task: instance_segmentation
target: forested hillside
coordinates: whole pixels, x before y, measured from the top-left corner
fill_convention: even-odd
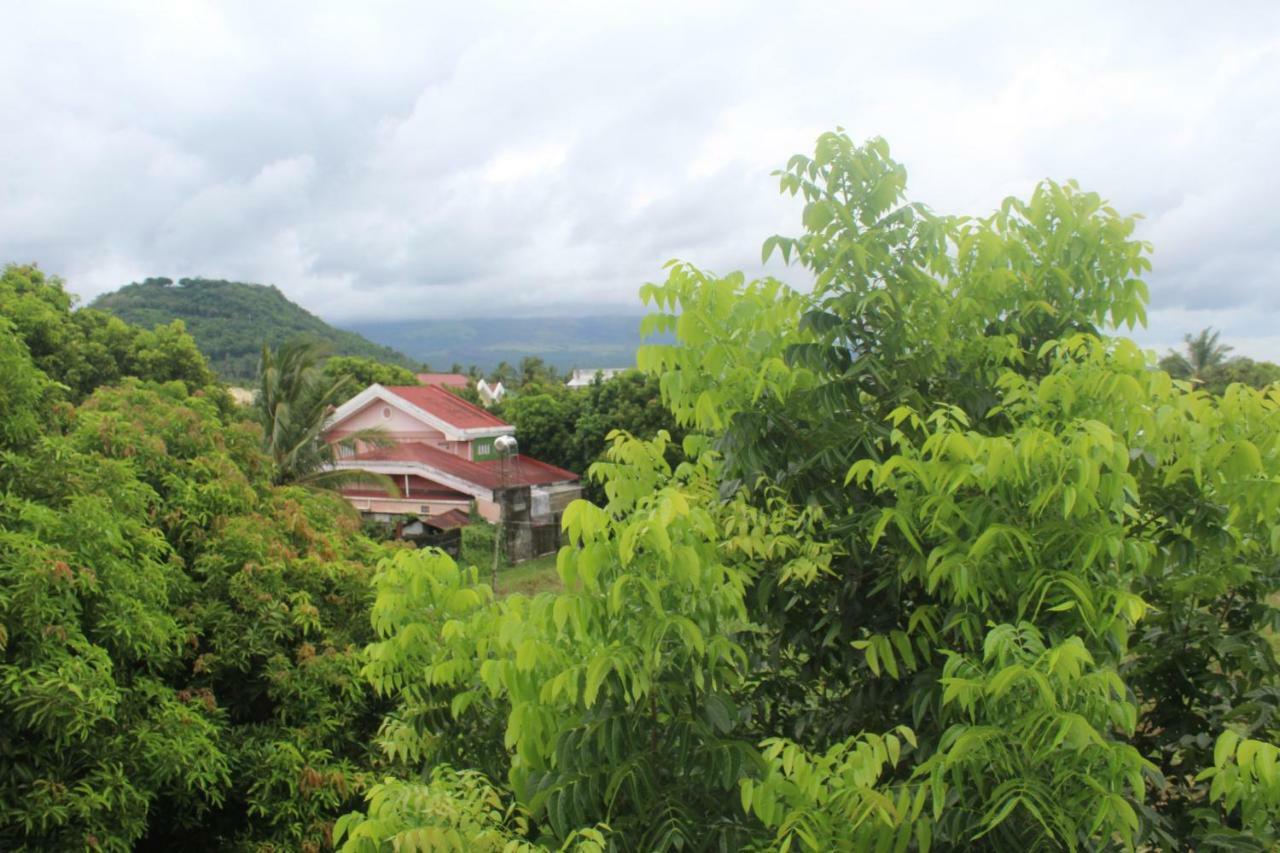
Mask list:
[[[175,283],[165,278],[151,278],[97,298],[91,306],[145,328],[181,319],[214,370],[227,381],[245,382],[255,375],[263,343],[277,346],[294,337],[310,337],[327,343],[335,354],[360,356],[415,369],[418,363],[401,352],[375,343],[357,333],[335,328],[289,300],[274,286],[217,280],[184,278]]]

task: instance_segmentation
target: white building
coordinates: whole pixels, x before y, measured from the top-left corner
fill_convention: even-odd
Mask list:
[[[602,381],[607,381],[627,371],[629,368],[598,368],[594,369],[577,369],[573,370],[571,377],[567,383],[568,388],[582,388],[591,385],[598,375]]]
[[[491,386],[483,379],[479,379],[476,384],[476,389],[482,401],[487,405],[492,405],[502,400],[506,392],[501,380]]]

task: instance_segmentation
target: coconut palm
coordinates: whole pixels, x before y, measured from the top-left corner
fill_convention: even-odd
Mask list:
[[[1171,350],[1160,362],[1160,367],[1176,378],[1189,379],[1195,382],[1203,382],[1208,371],[1224,363],[1227,359],[1227,355],[1233,348],[1228,345],[1219,343],[1220,333],[1210,328],[1206,328],[1196,335],[1186,334],[1184,338],[1185,354]]]
[[[330,468],[336,457],[335,446],[325,441],[323,434],[325,422],[331,411],[355,391],[350,375],[335,377],[325,375],[320,367],[326,351],[316,343],[302,339],[285,342],[274,353],[267,344],[263,346],[259,370],[259,385],[254,405],[255,416],[263,429],[263,447],[274,463],[272,477],[275,484],[297,484],[320,488],[339,488],[345,485],[375,483],[392,494],[396,493],[395,483],[383,475],[357,471],[337,471]],[[389,444],[381,430],[363,430],[349,435],[336,445],[343,449],[354,449],[357,442],[379,446]]]

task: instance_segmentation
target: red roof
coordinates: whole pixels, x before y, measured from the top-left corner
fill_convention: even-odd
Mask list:
[[[426,518],[426,524],[441,530],[449,530],[469,525],[470,517],[468,513],[458,509],[452,509],[442,513]]]
[[[428,385],[426,386],[387,386],[388,390],[408,402],[458,429],[489,428],[511,427],[509,424],[480,407],[472,404],[439,386]]]
[[[463,374],[447,373],[417,373],[416,378],[423,386],[440,386],[466,388],[472,384],[469,377]]]
[[[355,460],[417,462],[431,467],[446,474],[487,489],[499,488],[504,485],[503,460],[472,461],[440,449],[418,442],[404,442],[393,447],[369,449],[355,456]],[[517,455],[506,461],[505,486],[542,485],[580,479],[573,472],[521,455]]]

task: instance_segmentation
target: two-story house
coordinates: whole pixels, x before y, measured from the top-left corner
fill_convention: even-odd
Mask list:
[[[495,449],[495,438],[516,433],[514,426],[438,386],[384,386],[373,384],[334,411],[326,427],[326,439],[333,443],[361,430],[377,427],[391,444],[384,447],[362,446],[338,459],[334,467],[385,474],[397,484],[397,496],[370,486],[344,488],[341,493],[361,512],[383,521],[412,514],[429,523],[438,518],[443,526],[452,526],[474,506],[483,518],[496,522],[501,516],[499,492],[528,486],[532,520],[550,521],[582,492],[577,474],[520,454],[504,457]]]

